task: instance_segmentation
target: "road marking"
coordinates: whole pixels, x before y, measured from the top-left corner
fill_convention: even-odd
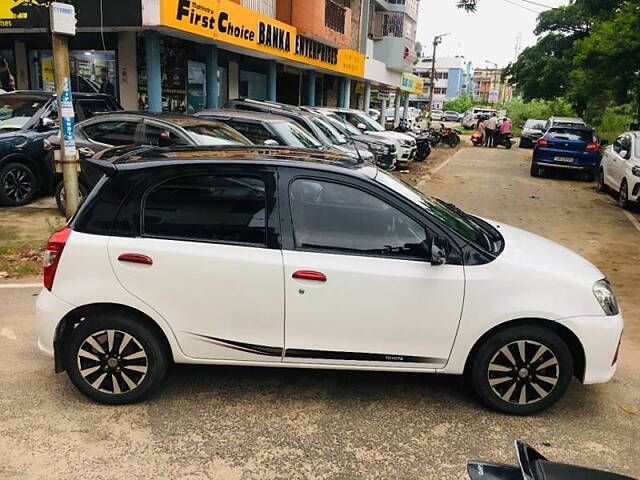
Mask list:
[[[458,153],[456,153],[432,170],[431,173],[434,174],[436,173],[451,161],[457,154]]]
[[[42,283],[8,283],[4,284],[0,284],[0,289],[10,289],[31,288],[40,288],[42,287]]]
[[[623,212],[627,217],[635,228],[640,232],[640,223],[636,217],[631,213],[629,211],[623,210]]]

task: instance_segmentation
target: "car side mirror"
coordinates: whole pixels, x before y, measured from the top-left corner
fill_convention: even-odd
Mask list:
[[[439,239],[433,238],[431,246],[431,265],[435,266],[440,265],[445,265],[447,260],[446,245],[446,241]]]
[[[364,131],[366,130],[366,125],[363,123],[358,123],[356,126],[359,130]]]
[[[626,150],[621,150],[619,154],[622,158],[627,159],[629,158],[629,152]]]
[[[50,130],[56,128],[56,121],[48,117],[44,117],[40,119],[40,127],[44,130]]]
[[[278,141],[270,138],[263,141],[263,144],[267,146],[278,146],[280,145]]]

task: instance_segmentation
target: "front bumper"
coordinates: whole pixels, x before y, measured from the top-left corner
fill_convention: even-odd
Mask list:
[[[610,380],[616,372],[617,363],[613,363],[620,340],[623,328],[623,316],[619,314],[615,316],[597,316],[571,317],[557,321],[569,328],[578,338],[583,348],[585,356],[585,365],[584,378],[580,380],[585,384],[603,383]]]
[[[36,303],[37,339],[37,344],[39,349],[46,354],[50,356],[54,356],[54,341],[58,325],[64,316],[75,307],[65,302],[46,289],[43,288],[39,294]]]
[[[404,162],[408,162],[412,160],[415,156],[417,149],[416,145],[409,147],[401,146],[399,152],[399,161]]]

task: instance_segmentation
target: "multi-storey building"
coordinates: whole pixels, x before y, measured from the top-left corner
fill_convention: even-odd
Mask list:
[[[508,80],[503,78],[503,70],[498,68],[481,68],[475,69],[472,81],[472,96],[475,101],[486,103],[508,102],[512,97],[512,88]]]
[[[431,57],[420,58],[414,67],[413,73],[418,76],[424,79],[424,88],[422,93],[412,96],[411,101],[417,105],[428,103],[430,96],[430,89],[434,87],[433,98],[433,108],[443,108],[444,103],[449,100],[456,98],[468,92],[472,67],[471,62],[465,60],[464,56],[456,56],[454,57],[436,57],[435,68],[435,78],[432,82],[431,76],[433,63]]]
[[[191,112],[204,108],[223,105],[228,98],[247,97],[262,100],[275,100],[293,104],[367,106],[372,87],[396,89],[402,86],[402,73],[408,71],[412,62],[418,0],[108,0],[70,0],[77,12],[77,34],[70,39],[72,86],[75,91],[94,91],[100,88],[104,68],[123,107],[130,109],[173,110]],[[53,68],[48,9],[50,0],[16,3],[0,0],[0,55],[6,59],[19,88],[53,89]]]

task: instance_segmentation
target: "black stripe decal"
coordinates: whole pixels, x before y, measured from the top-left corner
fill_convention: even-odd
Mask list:
[[[255,354],[271,356],[282,356],[282,348],[245,343],[218,338],[194,333],[189,332],[185,332],[198,338],[199,340],[214,344],[224,347]]]
[[[415,356],[392,354],[349,352],[316,350],[302,349],[285,349],[285,358],[290,358],[363,361],[413,363],[438,364],[444,364],[447,360],[443,358]],[[270,356],[282,356],[283,350],[282,348],[240,342],[188,332],[184,332],[194,336],[201,341],[236,350],[254,354]]]
[[[341,360],[368,361],[389,362],[412,363],[442,364],[446,362],[446,359],[433,357],[427,357],[392,354],[352,352],[329,351],[317,350],[295,349],[286,349],[285,354],[285,358],[309,358],[318,359]]]

